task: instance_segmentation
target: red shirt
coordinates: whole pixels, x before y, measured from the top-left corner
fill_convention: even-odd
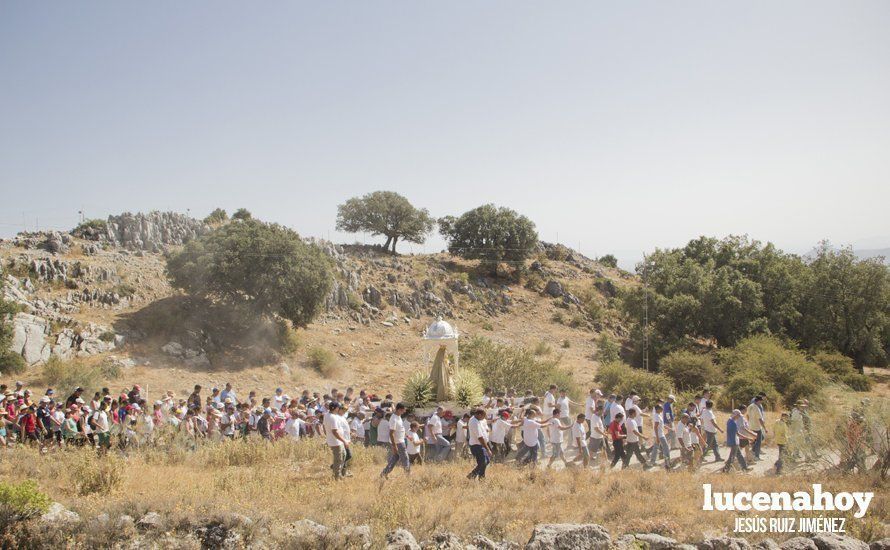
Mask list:
[[[618,421],[613,420],[609,425],[608,430],[612,440],[615,441],[622,439],[621,426]]]
[[[36,420],[35,415],[31,414],[27,414],[22,417],[20,422],[22,430],[26,433],[30,434],[36,432]]]

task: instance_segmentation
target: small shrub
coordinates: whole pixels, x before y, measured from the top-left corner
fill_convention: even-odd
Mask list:
[[[606,332],[601,332],[597,341],[597,358],[602,364],[615,362],[620,360],[620,346],[610,338]]]
[[[814,355],[812,359],[833,381],[839,381],[849,375],[856,374],[856,370],[852,359],[839,353],[822,352]]]
[[[620,362],[613,362],[600,367],[595,376],[594,380],[601,385],[605,393],[615,393],[626,395],[632,390],[636,391],[645,405],[654,404],[655,400],[664,398],[673,391],[670,379],[663,375],[635,368]]]
[[[91,240],[98,240],[107,233],[107,224],[106,220],[100,219],[90,219],[81,223],[70,232],[76,237]]]
[[[104,495],[113,492],[123,484],[125,465],[124,460],[112,452],[97,459],[93,450],[86,449],[81,452],[79,457],[72,464],[72,476],[77,493],[82,496],[97,494]]]
[[[584,316],[579,313],[574,313],[568,323],[571,328],[579,328],[583,327],[587,325],[587,320]]]
[[[347,304],[349,308],[356,311],[360,311],[362,307],[363,303],[362,298],[356,293],[351,291],[347,293]]]
[[[417,407],[422,407],[432,402],[433,398],[433,382],[427,374],[418,370],[408,379],[404,387],[402,398],[406,404]]]
[[[545,282],[543,278],[537,272],[532,272],[527,276],[526,281],[524,286],[528,289],[537,292],[539,292],[543,290],[545,286]]]
[[[484,392],[483,382],[479,375],[474,371],[466,368],[459,370],[454,377],[454,399],[461,407],[470,407],[481,402]]]
[[[114,341],[115,339],[115,333],[110,331],[106,331],[101,334],[100,333],[99,339],[104,342],[109,343]]]
[[[617,268],[618,264],[618,260],[613,254],[607,254],[597,259],[599,263],[607,267],[613,268]]]
[[[563,349],[567,349],[571,347],[571,344],[569,340],[565,339],[564,339],[561,344],[561,346]]]
[[[862,392],[866,392],[871,390],[871,381],[867,376],[857,373],[852,373],[844,376],[840,379],[843,383],[855,391]]]
[[[493,331],[494,329],[493,325],[489,322],[485,322],[481,325],[483,330],[489,331]]]
[[[280,323],[278,326],[278,342],[280,352],[285,355],[290,355],[296,353],[301,346],[302,342],[299,334],[295,329],[291,329],[286,323]]]
[[[549,344],[544,341],[540,341],[536,346],[533,353],[537,356],[541,356],[548,355],[552,352],[552,348]]]
[[[746,370],[730,377],[718,398],[718,403],[721,407],[726,409],[746,406],[753,397],[759,393],[766,393],[768,405],[773,409],[779,402],[780,396],[770,381],[757,372]]]
[[[565,324],[565,320],[564,315],[561,311],[557,311],[552,315],[551,320],[554,322],[561,324]]]
[[[561,356],[537,356],[530,350],[520,347],[495,343],[486,338],[477,337],[464,344],[461,354],[461,365],[475,371],[481,378],[485,386],[501,388],[515,387],[530,389],[537,393],[545,390],[551,383],[566,388],[567,392],[574,397],[578,396],[577,387],[571,375],[559,366]]]
[[[37,516],[46,512],[52,502],[49,496],[39,490],[37,484],[32,480],[27,480],[20,483],[0,482],[0,517],[2,522],[26,520]]]
[[[78,361],[65,362],[53,355],[44,365],[42,379],[47,386],[58,388],[63,391],[69,391],[78,386],[90,391],[98,389],[101,385],[103,376],[102,367],[90,366]]]
[[[596,322],[602,319],[605,307],[601,301],[601,295],[595,286],[591,285],[586,287],[578,293],[578,297],[581,302],[581,306],[585,316],[591,322]]]
[[[113,291],[122,297],[129,298],[134,296],[137,289],[133,285],[126,283],[121,283],[114,288]]]
[[[7,374],[15,374],[23,372],[28,367],[21,355],[8,350],[0,351],[0,373]]]
[[[709,355],[700,354],[684,351],[675,351],[663,358],[659,363],[659,371],[670,378],[678,389],[687,390],[702,389],[709,386],[719,384],[721,380],[721,374],[719,370],[713,363]]]
[[[336,375],[339,371],[339,364],[334,354],[330,351],[324,348],[316,346],[310,349],[308,353],[308,361],[310,366],[324,376],[329,378]]]

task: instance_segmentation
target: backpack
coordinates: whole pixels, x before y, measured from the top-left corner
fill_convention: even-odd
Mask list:
[[[93,412],[88,418],[88,426],[93,430],[97,429],[97,424],[96,417],[98,413],[99,412]]]

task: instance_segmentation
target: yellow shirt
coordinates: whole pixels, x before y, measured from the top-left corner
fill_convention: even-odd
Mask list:
[[[778,445],[786,445],[788,441],[787,428],[787,424],[781,420],[778,420],[775,424],[774,431],[775,443]]]

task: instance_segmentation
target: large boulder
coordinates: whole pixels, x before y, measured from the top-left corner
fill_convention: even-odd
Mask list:
[[[323,548],[327,543],[329,532],[327,527],[307,519],[302,519],[291,524],[288,529],[287,534],[288,541],[291,546],[297,548]]]
[[[611,545],[611,537],[605,528],[596,524],[544,524],[536,526],[529,541],[525,546],[526,550],[543,550],[547,549],[562,550],[578,550],[582,549],[599,550],[607,550]]]
[[[781,548],[783,550],[819,550],[815,543],[811,539],[804,537],[794,537],[782,543]]]
[[[386,535],[386,550],[421,550],[420,546],[413,535],[408,531],[404,529],[396,529]]]
[[[177,246],[185,243],[208,232],[210,228],[202,222],[180,213],[155,211],[147,214],[141,213],[134,214],[126,213],[116,216],[109,216],[107,223],[107,239],[116,245],[131,250],[142,250],[150,252],[159,252],[164,250],[169,246]]]
[[[870,550],[890,550],[890,538],[885,538],[872,542],[869,546]]]
[[[745,539],[741,538],[736,538],[725,536],[721,536],[704,540],[696,545],[699,550],[749,550],[751,547],[750,543]]]
[[[821,550],[869,550],[869,545],[857,539],[832,533],[820,533],[815,535],[812,539],[816,546]]]
[[[12,320],[13,330],[13,337],[9,350],[22,356],[28,365],[33,365],[49,360],[51,353],[51,346],[46,342],[46,337],[50,332],[50,321],[41,317],[24,313],[16,313]]]
[[[644,534],[635,534],[634,536],[637,541],[646,543],[649,550],[669,550],[675,548],[678,544],[676,540],[659,535],[657,534],[648,533]]]
[[[75,512],[68,510],[65,506],[58,502],[54,502],[45,513],[40,516],[40,522],[48,526],[59,527],[76,523],[80,521],[79,515]]]
[[[558,281],[554,280],[550,280],[546,285],[544,291],[546,294],[554,298],[561,297],[565,294],[565,290],[562,284]]]

